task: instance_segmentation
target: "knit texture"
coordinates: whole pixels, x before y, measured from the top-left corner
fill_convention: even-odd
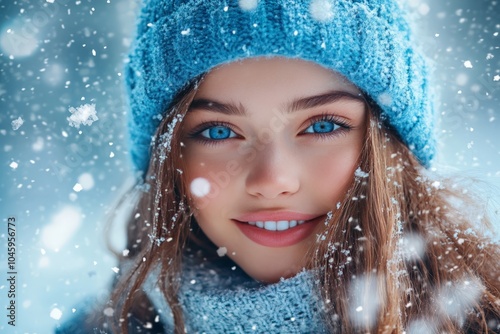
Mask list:
[[[400,136],[423,165],[428,166],[435,153],[434,122],[434,111],[429,95],[428,66],[422,55],[414,47],[409,25],[402,10],[395,0],[193,0],[178,1],[149,0],[144,3],[139,19],[137,34],[130,52],[125,74],[130,107],[129,127],[132,159],[136,168],[145,172],[149,162],[149,150],[152,136],[171,103],[174,95],[191,80],[221,64],[253,57],[284,57],[308,60],[340,73],[366,93],[381,107],[384,119]]]
[[[199,258],[186,258],[184,262],[181,287],[179,297],[183,310],[186,328],[188,333],[282,333],[292,334],[297,333],[327,333],[321,315],[322,303],[314,290],[313,276],[311,272],[304,271],[292,278],[286,279],[274,284],[264,285],[252,279],[237,267],[232,268],[228,266],[220,265],[205,261]],[[143,288],[159,314],[161,320],[164,324],[166,333],[173,332],[173,321],[169,306],[157,286],[158,270],[154,270],[149,276]]]

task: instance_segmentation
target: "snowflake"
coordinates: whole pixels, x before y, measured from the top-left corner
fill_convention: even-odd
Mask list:
[[[321,22],[326,22],[330,21],[334,17],[333,6],[332,2],[329,0],[313,0],[310,4],[309,10],[311,15],[314,20]]]
[[[86,104],[76,108],[70,107],[69,110],[72,114],[72,115],[66,119],[69,121],[69,125],[78,128],[81,124],[90,126],[93,122],[99,120],[96,113],[95,104]]]
[[[18,130],[22,125],[23,125],[24,121],[21,117],[18,117],[18,118],[12,121],[11,124],[14,131]]]

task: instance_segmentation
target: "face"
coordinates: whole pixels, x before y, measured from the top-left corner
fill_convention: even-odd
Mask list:
[[[317,243],[318,236],[325,228],[325,216],[343,198],[353,179],[365,137],[367,117],[367,111],[359,90],[338,74],[310,62],[280,58],[257,58],[223,65],[209,72],[201,83],[182,125],[182,169],[195,218],[203,232],[219,249],[219,254],[228,256],[253,278],[265,282],[276,282],[281,278],[293,276],[304,268],[309,250]]]

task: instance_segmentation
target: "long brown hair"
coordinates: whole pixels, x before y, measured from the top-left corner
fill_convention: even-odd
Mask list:
[[[310,251],[308,268],[319,268],[318,289],[323,297],[326,322],[332,332],[350,333],[363,330],[375,333],[397,333],[419,324],[420,319],[434,319],[433,330],[451,333],[460,332],[466,326],[470,332],[488,333],[489,319],[500,317],[500,260],[499,247],[481,234],[451,203],[458,198],[472,205],[473,199],[463,193],[449,182],[433,180],[393,131],[380,120],[378,108],[372,103],[366,102],[370,112],[369,129],[352,185],[342,202],[334,205],[327,230]],[[172,311],[176,333],[185,333],[182,309],[177,296],[183,251],[196,226],[189,209],[188,200],[178,162],[180,158],[180,125],[195,95],[197,83],[193,83],[178,95],[158,129],[152,146],[150,164],[143,183],[137,186],[140,196],[127,224],[127,253],[120,258],[122,270],[114,285],[110,301],[114,309],[113,326],[121,332],[128,333],[128,319],[132,316],[146,322],[155,317],[153,308],[140,288],[153,268],[160,266],[159,285]],[[472,287],[478,297],[462,300],[462,307],[452,312],[440,311],[439,305],[449,287],[460,282]],[[362,313],[363,301],[359,301],[359,292],[369,291],[376,301],[370,313]],[[410,254],[404,248],[410,248],[412,240],[423,247],[423,251]],[[487,228],[491,228],[485,217],[481,222]]]
[[[311,266],[324,269],[320,278],[320,288],[327,310],[331,330],[348,333],[362,331],[377,333],[400,333],[413,327],[414,332],[485,333],[494,326],[499,326],[500,310],[500,254],[498,245],[481,235],[480,229],[493,230],[485,215],[476,226],[452,203],[459,198],[464,204],[461,210],[473,208],[475,200],[454,184],[453,180],[436,180],[419,163],[394,132],[379,120],[377,107],[370,102],[371,118],[367,138],[361,154],[359,173],[344,200],[333,213],[322,241],[312,252]],[[353,316],[362,302],[355,295],[360,292],[368,294],[373,299],[364,304],[377,310],[371,314]],[[456,303],[448,311],[441,309],[446,302]]]

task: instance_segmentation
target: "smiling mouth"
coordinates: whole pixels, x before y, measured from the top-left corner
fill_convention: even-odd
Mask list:
[[[248,221],[244,221],[234,220],[241,231],[245,236],[254,242],[263,246],[272,247],[284,247],[296,244],[304,240],[312,234],[318,224],[326,218],[326,215],[321,215],[308,220],[284,220]]]

